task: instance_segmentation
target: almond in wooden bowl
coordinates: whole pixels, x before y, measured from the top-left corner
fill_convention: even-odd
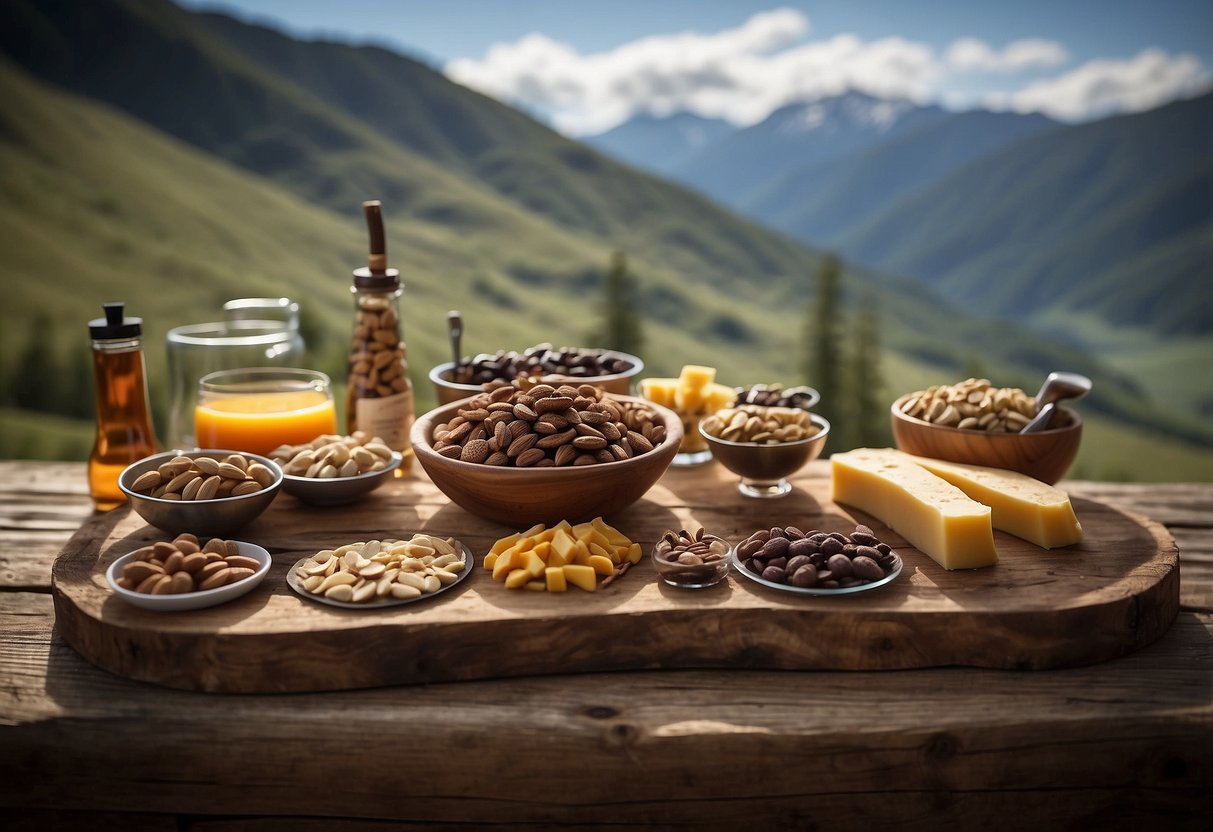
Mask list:
[[[682,437],[681,422],[672,411],[635,397],[601,394],[623,407],[649,409],[665,434],[655,446],[626,458],[587,464],[573,464],[573,440],[563,444],[571,450],[560,453],[562,464],[540,465],[488,464],[484,451],[490,439],[465,440],[467,460],[444,455],[434,448],[444,443],[436,437],[441,426],[447,425],[476,398],[440,406],[417,419],[410,434],[417,459],[436,486],[456,504],[478,516],[513,526],[523,526],[541,522],[553,525],[563,519],[574,523],[619,511],[635,502],[662,476],[677,451]],[[508,443],[514,450],[513,460],[530,451],[527,460],[536,456],[536,447],[517,450],[532,440],[515,436]],[[547,450],[561,447],[546,439]],[[542,438],[566,433],[567,427],[556,434],[539,434]],[[498,452],[508,455],[510,448]]]
[[[993,433],[934,424],[903,413],[903,406],[913,393],[896,399],[891,408],[892,433],[897,448],[908,453],[947,461],[1013,470],[1049,484],[1055,483],[1065,475],[1078,453],[1082,432],[1082,420],[1076,410],[1060,405],[1053,421],[1056,426],[1048,430],[1027,434],[1011,433]]]

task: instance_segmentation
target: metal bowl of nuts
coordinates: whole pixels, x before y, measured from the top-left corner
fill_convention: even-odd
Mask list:
[[[951,395],[951,385],[903,395],[891,405],[892,434],[897,448],[910,454],[960,463],[1013,470],[1049,484],[1055,483],[1065,475],[1077,455],[1081,441],[1082,421],[1077,411],[1059,404],[1051,429],[1026,434],[1017,432],[1029,420],[1034,404],[1023,392],[1002,388],[990,391],[976,388],[968,392],[963,401],[933,405]],[[948,413],[949,403],[955,413]],[[1026,400],[1015,403],[1019,396]]]
[[[595,386],[534,384],[524,381],[439,407],[418,418],[410,434],[417,459],[435,485],[456,504],[478,516],[512,526],[540,523],[575,522],[617,512],[637,501],[662,476],[677,451],[683,433],[680,421],[672,411],[642,399],[605,393]]]
[[[204,449],[193,451],[170,451],[145,458],[128,466],[119,477],[119,487],[128,497],[135,511],[150,524],[172,534],[186,532],[209,536],[227,533],[252,521],[270,505],[283,483],[283,471],[272,459],[251,453],[217,449]]]
[[[782,497],[791,492],[793,486],[785,479],[819,456],[824,448],[830,428],[829,422],[821,416],[796,408],[763,407],[755,405],[741,405],[722,410],[699,421],[699,432],[709,444],[713,457],[729,470],[741,477],[738,489],[744,496],[762,498]]]
[[[270,452],[270,457],[280,465],[284,472],[283,490],[305,503],[318,506],[345,505],[356,501],[392,478],[393,473],[402,463],[402,454],[391,450],[379,437],[372,437],[360,430],[349,436],[323,435],[307,443],[281,446]]]
[[[484,384],[499,381],[509,382],[520,376],[577,384],[590,383],[608,392],[623,395],[630,394],[632,381],[645,369],[640,357],[617,351],[586,348],[567,348],[553,349],[550,344],[540,344],[520,352],[504,351],[465,358],[458,363],[447,362],[430,369],[429,378],[435,389],[439,404],[446,404],[465,399],[482,392]]]

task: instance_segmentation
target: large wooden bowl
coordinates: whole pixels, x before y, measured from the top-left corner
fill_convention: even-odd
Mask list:
[[[436,486],[455,503],[473,514],[513,527],[522,528],[540,522],[551,525],[560,521],[578,522],[619,511],[635,502],[661,477],[677,452],[683,433],[680,420],[672,411],[647,401],[626,396],[610,395],[614,400],[640,402],[655,410],[666,426],[666,439],[647,453],[622,461],[581,466],[537,468],[498,467],[446,458],[434,451],[431,444],[434,428],[449,421],[465,403],[457,402],[438,407],[417,419],[411,431],[412,445],[418,461]]]
[[[1030,434],[990,434],[980,431],[936,425],[902,413],[901,406],[913,394],[908,394],[894,402],[891,408],[892,432],[896,446],[902,451],[921,456],[955,462],[1014,470],[1050,484],[1057,482],[1064,476],[1078,453],[1082,432],[1082,422],[1078,412],[1061,405],[1054,421],[1068,420],[1063,426]]]

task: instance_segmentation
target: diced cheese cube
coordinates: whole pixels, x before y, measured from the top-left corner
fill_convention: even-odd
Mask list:
[[[831,456],[832,496],[836,502],[852,505],[872,514],[946,569],[978,568],[998,562],[993,540],[990,508],[971,499],[959,489],[889,449],[860,449]]]
[[[558,566],[550,566],[545,569],[545,579],[546,587],[549,592],[561,592],[566,591],[567,583],[563,569]]]
[[[537,578],[543,575],[546,565],[543,559],[533,550],[525,554],[525,560],[522,568],[526,570],[532,577]]]
[[[505,587],[512,589],[522,587],[532,579],[531,573],[527,569],[519,568],[509,572],[505,579]]]
[[[643,551],[641,545],[638,543],[632,543],[629,548],[627,559],[633,564],[638,564],[643,557]]]
[[[522,533],[515,533],[505,537],[501,538],[494,543],[489,552],[490,555],[497,555],[509,548],[522,538]]]
[[[647,399],[665,407],[674,407],[674,401],[675,393],[678,387],[678,380],[671,378],[646,378],[641,381],[640,386],[641,395]]]
[[[546,582],[542,580],[533,580],[525,583],[523,586],[524,590],[543,592],[547,590]]]
[[[932,459],[905,454],[906,458],[957,487],[971,498],[991,508],[993,527],[1026,540],[1047,549],[1072,545],[1082,540],[1082,529],[1065,492],[1023,474],[1007,470]]]
[[[568,583],[590,592],[596,591],[597,585],[597,577],[593,568],[587,565],[568,564],[561,567]]]
[[[492,569],[492,576],[494,580],[499,580],[503,579],[513,570],[521,566],[522,562],[522,557],[521,553],[513,549],[498,555]]]
[[[708,366],[687,364],[682,367],[679,378],[680,387],[691,389],[702,390],[715,381],[716,369]]]
[[[614,573],[614,563],[607,557],[600,555],[591,555],[588,560],[588,564],[597,574],[605,576]]]

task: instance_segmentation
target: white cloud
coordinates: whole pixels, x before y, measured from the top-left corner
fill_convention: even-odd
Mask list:
[[[974,38],[961,38],[952,43],[946,53],[945,60],[952,69],[963,72],[979,71],[993,73],[1012,73],[1034,68],[1050,68],[1062,65],[1069,58],[1066,49],[1058,42],[1041,39],[1022,39],[1006,45],[1001,51],[997,51],[984,42]]]
[[[1055,78],[1039,80],[1016,92],[995,94],[987,100],[991,106],[1023,112],[1041,112],[1065,120],[1083,120],[1123,112],[1140,112],[1201,91],[1213,84],[1213,76],[1193,54],[1172,55],[1151,47],[1128,60],[1095,59]]]
[[[785,8],[755,14],[739,26],[713,33],[688,32],[648,36],[603,52],[583,54],[538,32],[491,47],[481,59],[455,59],[444,70],[454,80],[550,120],[557,129],[574,136],[599,133],[643,111],[660,116],[683,110],[744,125],[756,123],[784,104],[841,94],[852,89],[887,98],[906,98],[918,103],[941,102],[954,107],[976,104],[974,91],[963,91],[962,77],[975,73],[1006,74],[1061,66],[1071,59],[1061,43],[1038,38],[1021,39],[997,49],[973,37],[956,40],[940,55],[928,45],[895,36],[867,42],[852,34],[838,34],[823,40],[807,40],[810,20],[800,11]],[[1081,119],[1118,111],[1147,109],[1209,82],[1209,73],[1196,57],[1147,50],[1130,60],[1095,60],[1053,79],[1041,79],[1018,90],[985,95],[980,103],[994,108],[1045,112],[1060,118]]]
[[[852,88],[880,96],[927,97],[939,72],[938,62],[928,47],[896,37],[866,43],[851,35],[838,35],[823,41],[799,43],[809,30],[809,19],[796,10],[782,9],[755,14],[739,27],[712,34],[683,33],[646,37],[605,52],[584,55],[541,34],[530,34],[515,42],[494,45],[482,58],[451,61],[444,69],[450,78],[500,99],[548,114],[557,128],[576,136],[601,132],[643,110],[660,115],[684,109],[742,124],[754,123],[789,101],[838,94]]]

